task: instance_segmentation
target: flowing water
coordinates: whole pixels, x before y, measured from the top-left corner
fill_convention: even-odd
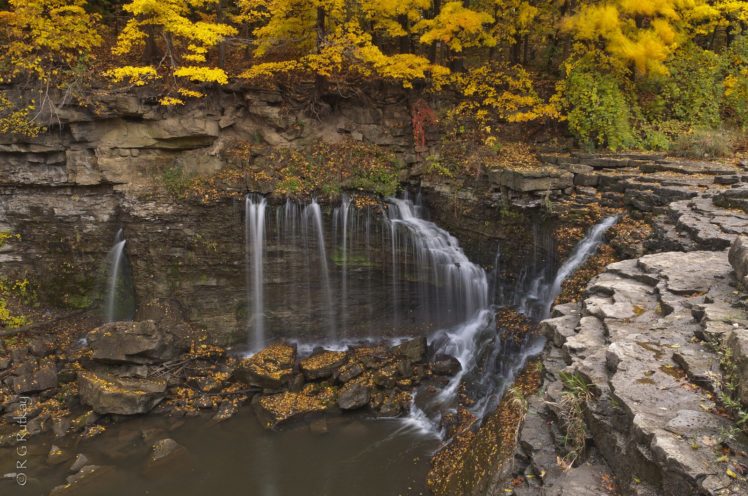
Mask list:
[[[131,320],[133,311],[132,307],[134,303],[130,294],[131,290],[131,286],[127,280],[127,273],[125,247],[126,242],[123,229],[119,229],[116,234],[114,243],[107,256],[107,271],[106,286],[104,302],[104,322],[112,322],[122,320]]]
[[[426,495],[425,477],[430,456],[445,442],[440,419],[456,406],[458,389],[473,400],[472,411],[479,420],[495,409],[503,394],[530,357],[542,352],[543,339],[526,336],[523,341],[505,340],[495,320],[494,305],[514,305],[536,319],[546,315],[564,280],[592,255],[615,218],[609,218],[594,227],[560,267],[550,256],[553,241],[547,231],[535,227],[532,259],[509,291],[503,286],[499,249],[490,276],[478,265],[470,261],[453,236],[426,218],[419,202],[404,198],[388,198],[385,209],[378,206],[356,208],[348,199],[327,215],[317,202],[270,205],[260,196],[248,196],[245,201],[245,249],[248,345],[252,351],[278,336],[283,317],[301,312],[318,332],[303,329],[294,335],[302,355],[320,344],[336,350],[366,338],[381,341],[420,333],[427,335],[432,352],[453,355],[463,368],[439,390],[417,389],[409,417],[400,419],[370,419],[360,412],[327,419],[324,424],[295,424],[275,433],[263,431],[248,404],[228,421],[216,425],[202,418],[182,420],[148,416],[114,425],[101,436],[71,448],[88,454],[92,463],[117,467],[105,480],[104,492],[95,489],[91,494],[130,495],[145,494],[196,495],[219,489],[222,493],[264,496],[299,495]],[[142,439],[156,430],[159,438],[170,436],[188,449],[189,455],[176,469],[156,476],[149,473],[145,459],[150,444]],[[111,274],[116,278],[125,248],[121,234],[112,250]],[[64,478],[65,467],[49,467],[41,485]],[[289,280],[275,298],[268,298],[268,289]],[[48,437],[39,453],[39,465],[54,440]],[[277,262],[284,270],[273,272],[267,269]]]
[[[246,266],[248,297],[248,307],[252,308],[252,320],[248,319],[248,327],[251,327],[248,342],[250,349],[259,350],[265,345],[264,269],[264,262],[266,201],[264,197],[252,195],[248,195],[245,199],[245,222]]]

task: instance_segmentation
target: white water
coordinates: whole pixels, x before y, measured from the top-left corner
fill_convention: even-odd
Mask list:
[[[609,216],[593,227],[582,241],[577,244],[569,258],[559,268],[553,281],[549,288],[544,300],[544,318],[549,317],[553,303],[560,293],[562,283],[595,252],[601,243],[605,232],[617,222],[619,216]]]
[[[316,234],[320,261],[320,274],[327,306],[326,310],[329,316],[328,339],[334,340],[337,336],[334,307],[333,306],[332,290],[330,282],[329,269],[327,258],[325,243],[321,209],[315,199],[304,209],[304,217],[311,222]]]
[[[115,237],[115,243],[107,255],[108,264],[107,287],[105,302],[105,309],[104,314],[106,322],[113,322],[117,317],[117,294],[118,286],[121,282],[121,272],[124,255],[125,240],[123,230],[119,229]]]
[[[264,304],[264,276],[263,257],[265,241],[265,221],[266,201],[264,197],[254,197],[248,194],[245,199],[245,255],[248,296],[248,309],[252,308],[252,319],[248,318],[248,343],[251,350],[259,350],[265,345]]]

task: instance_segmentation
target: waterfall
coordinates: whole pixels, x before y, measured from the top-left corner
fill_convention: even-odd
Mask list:
[[[348,264],[349,210],[351,203],[351,199],[347,195],[343,195],[340,210],[340,214],[342,218],[342,242],[341,265],[342,269],[341,280],[341,323],[344,334],[346,333],[347,327],[348,295]]]
[[[589,230],[584,238],[576,246],[569,257],[554,273],[553,269],[554,263],[550,254],[553,250],[552,241],[548,239],[546,234],[542,236],[534,230],[534,242],[535,247],[532,262],[528,267],[523,267],[513,291],[514,295],[512,303],[518,311],[535,320],[542,320],[549,317],[552,305],[560,293],[563,282],[593,255],[601,243],[605,232],[617,222],[617,216],[611,216],[604,219]],[[537,247],[542,245],[547,253],[545,262],[541,261]],[[507,302],[498,302],[502,305]]]
[[[325,243],[321,209],[315,199],[304,208],[304,216],[307,222],[315,232],[320,261],[319,266],[320,276],[324,289],[327,308],[327,312],[329,316],[328,339],[333,340],[337,338],[337,334],[335,321],[335,317],[329,271]]]
[[[247,195],[245,199],[245,256],[248,299],[248,342],[250,349],[257,350],[265,345],[264,307],[264,267],[265,221],[266,201],[264,197],[251,195]],[[252,311],[252,319],[249,318],[249,311],[250,307]]]
[[[548,288],[543,300],[544,306],[543,318],[550,317],[551,306],[560,293],[562,283],[595,252],[602,241],[605,232],[617,222],[619,216],[610,216],[591,228],[583,240],[579,242],[568,259],[566,260],[558,270],[554,279]]]
[[[108,253],[107,258],[108,264],[104,316],[106,322],[112,322],[120,319],[121,315],[117,305],[118,301],[118,291],[122,283],[123,278],[124,250],[126,242],[123,229],[120,228],[117,232],[115,237],[114,244]]]
[[[457,393],[464,377],[474,372],[483,338],[492,328],[492,313],[489,309],[487,276],[483,269],[469,260],[453,236],[433,223],[422,218],[416,206],[410,200],[389,198],[390,207],[389,212],[394,250],[398,248],[396,240],[403,237],[403,245],[413,249],[405,250],[419,274],[429,276],[439,303],[435,307],[439,313],[458,323],[451,328],[437,332],[431,339],[435,352],[453,355],[463,367],[436,396],[426,403],[425,410],[420,408],[414,403],[406,423],[425,431],[438,432],[443,410],[456,406]]]
[[[393,241],[393,251],[398,250],[397,237],[404,236],[413,251],[413,265],[419,272],[429,274],[432,284],[443,292],[442,310],[454,322],[463,322],[488,306],[488,287],[486,274],[483,269],[469,260],[460,247],[455,238],[432,222],[422,219],[415,206],[410,200],[389,198],[390,206],[389,212]],[[393,272],[397,266],[393,261]]]

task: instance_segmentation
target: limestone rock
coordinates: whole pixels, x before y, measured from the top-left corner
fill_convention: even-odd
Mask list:
[[[234,373],[238,378],[248,384],[262,388],[278,389],[287,385],[293,376],[296,363],[297,351],[296,346],[284,343],[278,343],[269,346],[248,358],[242,360]]]
[[[445,354],[437,354],[431,359],[430,366],[432,373],[438,375],[453,376],[459,373],[462,369],[461,363],[455,357]]]
[[[334,388],[328,387],[317,387],[313,384],[309,384],[300,392],[292,392],[288,391],[270,395],[265,395],[253,402],[255,412],[262,425],[267,429],[275,429],[285,424],[325,413],[336,404],[336,393]]]
[[[406,341],[392,348],[392,350],[395,355],[403,356],[409,359],[413,362],[421,362],[425,359],[427,348],[427,341],[425,337],[418,337]]]
[[[330,377],[343,365],[348,361],[348,353],[339,351],[328,351],[326,350],[319,353],[314,354],[300,361],[300,368],[302,372],[307,380],[313,380],[322,379]]]
[[[74,474],[67,477],[67,483],[63,485],[57,486],[50,492],[50,496],[72,496],[106,494],[106,487],[111,487],[116,472],[114,467],[110,466],[86,465]]]
[[[729,251],[728,257],[730,264],[735,271],[737,279],[744,287],[748,287],[746,276],[748,276],[748,236],[741,235],[735,238]]]
[[[160,327],[152,320],[136,322],[114,322],[103,325],[87,333],[87,340],[93,352],[92,358],[104,362],[117,363],[149,364],[162,362],[175,358],[179,352],[173,335]]]
[[[728,335],[726,343],[732,355],[731,359],[735,366],[735,378],[738,383],[738,393],[739,399],[744,405],[748,406],[748,329],[742,328],[733,329]]]
[[[162,379],[141,379],[117,377],[102,373],[96,373],[88,371],[81,371],[78,377],[78,385],[81,402],[92,407],[95,412],[101,414],[112,414],[129,415],[146,413],[158,404],[166,395],[167,381]]]
[[[370,388],[360,383],[352,382],[342,386],[338,392],[337,405],[344,410],[349,410],[361,408],[367,405],[370,400]]]
[[[13,388],[16,393],[21,394],[46,390],[57,386],[58,381],[56,368],[54,364],[49,362],[41,362],[37,368],[32,365],[32,369],[13,378]]]

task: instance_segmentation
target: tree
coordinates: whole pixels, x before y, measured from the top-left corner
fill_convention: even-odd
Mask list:
[[[654,73],[667,74],[665,62],[678,45],[685,40],[690,27],[702,21],[717,16],[717,11],[702,0],[617,0],[596,4],[583,4],[577,13],[564,19],[564,28],[573,34],[575,39],[593,49],[599,43],[603,43],[608,53],[613,57],[632,64],[638,74]]]
[[[102,42],[96,26],[100,19],[99,15],[87,13],[85,0],[9,0],[9,10],[0,11],[0,26],[5,44],[5,49],[0,56],[2,63],[7,69],[0,72],[0,82],[9,82],[22,77],[47,83],[56,82],[89,61],[92,50]]]
[[[151,80],[164,79],[170,92],[160,100],[163,105],[183,104],[182,97],[201,97],[202,92],[190,87],[190,82],[197,85],[209,83],[224,84],[228,83],[228,76],[224,70],[208,62],[208,51],[229,36],[235,35],[238,31],[233,26],[215,21],[215,9],[221,0],[133,0],[123,8],[133,16],[122,30],[112,51],[115,56],[124,56],[142,51],[150,63],[146,65],[127,65],[115,68],[106,73],[116,82],[127,81],[135,85],[142,85]]]

